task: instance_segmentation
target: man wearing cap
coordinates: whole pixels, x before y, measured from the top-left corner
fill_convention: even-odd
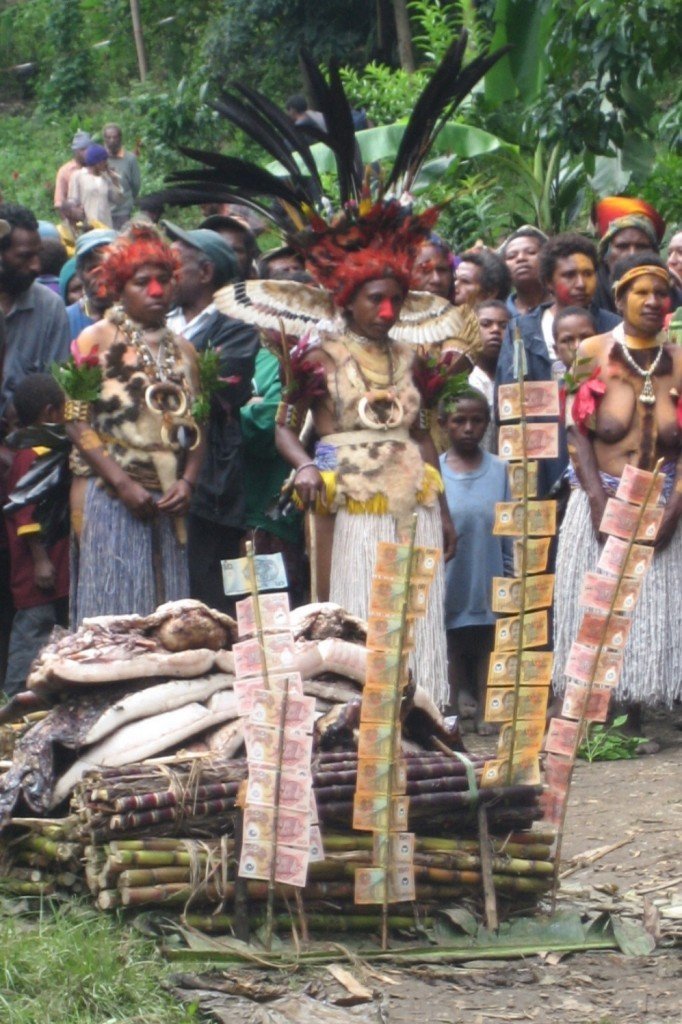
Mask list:
[[[111,303],[109,297],[101,294],[95,283],[93,272],[102,260],[106,247],[112,243],[118,234],[112,228],[101,228],[84,233],[77,239],[75,248],[76,272],[83,282],[84,293],[80,299],[67,307],[71,339],[77,338],[83,329],[100,320]]]
[[[85,153],[92,140],[88,132],[78,130],[73,137],[71,145],[72,158],[58,169],[55,182],[54,203],[55,209],[61,213],[63,205],[67,199],[70,180],[74,173],[80,170],[84,166]]]
[[[176,289],[177,308],[168,315],[168,327],[191,342],[199,353],[211,348],[219,355],[219,372],[225,383],[213,400],[206,428],[206,455],[195,487],[188,519],[188,552],[191,596],[213,607],[233,612],[234,605],[223,593],[220,560],[238,556],[245,520],[242,449],[239,410],[249,399],[259,341],[256,329],[217,311],[213,302],[214,292],[236,278],[237,266],[235,255],[223,237],[209,228],[186,231],[165,220],[163,225],[180,260]]]
[[[255,262],[259,255],[259,251],[255,235],[244,221],[232,216],[216,214],[208,217],[199,225],[200,229],[208,229],[221,235],[232,249],[237,260],[237,272],[235,280],[241,281],[255,277]]]
[[[0,389],[0,423],[7,415],[15,388],[28,374],[48,371],[52,361],[62,361],[68,357],[70,340],[66,312],[60,297],[35,281],[40,272],[41,242],[36,218],[30,210],[18,204],[0,204],[0,220],[9,223],[10,229],[0,240],[0,310],[5,316],[6,346]]]
[[[119,231],[131,217],[134,205],[141,188],[141,178],[139,165],[136,156],[122,147],[122,131],[119,125],[115,123],[109,123],[104,126],[103,131],[104,144],[108,153],[108,166],[118,174],[123,195],[121,200],[116,203],[112,211],[113,225]]]
[[[301,273],[305,271],[305,264],[302,256],[289,246],[281,246],[264,253],[258,261],[259,278],[263,279],[278,280],[298,280]]]
[[[599,201],[592,207],[592,220],[599,235],[598,252],[599,257],[597,297],[598,306],[616,313],[615,301],[612,291],[612,271],[618,261],[625,256],[639,254],[646,251],[658,253],[665,230],[665,222],[658,212],[647,202],[636,197],[610,196]]]
[[[113,207],[122,200],[123,193],[117,172],[108,167],[108,153],[104,147],[93,142],[87,149],[84,158],[84,167],[73,174],[69,183],[68,197],[90,222],[97,220],[109,228],[113,228]]]

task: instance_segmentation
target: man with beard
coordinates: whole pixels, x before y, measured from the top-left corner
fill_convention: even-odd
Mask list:
[[[5,318],[6,344],[0,389],[0,421],[6,420],[15,387],[29,374],[48,371],[52,361],[60,362],[68,357],[70,336],[65,308],[59,296],[36,282],[40,269],[41,241],[36,218],[29,209],[14,203],[0,204],[0,220],[5,220],[12,228],[0,241],[0,308]]]
[[[223,385],[213,397],[207,421],[202,426],[206,436],[206,454],[194,488],[188,519],[188,551],[191,596],[215,608],[234,614],[233,599],[227,599],[223,591],[220,561],[238,556],[245,525],[244,474],[239,409],[251,398],[251,384],[259,341],[255,328],[219,312],[213,303],[214,292],[237,277],[238,258],[220,233],[207,229],[185,231],[165,220],[164,226],[180,262],[176,285],[176,308],[167,316],[168,327],[188,340],[200,354],[210,349],[217,353]]]

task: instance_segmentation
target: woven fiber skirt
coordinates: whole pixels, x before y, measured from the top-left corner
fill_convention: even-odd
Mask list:
[[[639,599],[632,616],[632,625],[625,648],[622,675],[614,696],[619,701],[671,706],[682,694],[682,528],[678,527],[672,541],[663,551],[655,553],[649,570],[644,578]],[[596,570],[600,549],[592,526],[587,496],[580,488],[572,491],[560,533],[556,566],[554,690],[561,694],[565,687],[564,669],[583,614],[579,599],[585,573]]]
[[[104,615],[151,614],[160,602],[189,598],[189,582],[186,547],[177,540],[173,518],[158,515],[153,524],[135,518],[121,502],[110,497],[94,478],[88,481],[85,500],[83,528],[78,548],[73,541],[70,620],[73,628],[79,625],[83,618]],[[155,550],[161,573],[154,573]],[[163,587],[159,587],[158,575],[163,577]]]
[[[398,540],[396,521],[392,515],[361,514],[350,513],[342,508],[336,513],[333,542],[331,570],[330,600],[340,605],[350,613],[364,619],[368,617],[370,588],[374,570],[377,543],[381,541],[394,542]],[[424,688],[439,707],[443,707],[449,699],[446,640],[444,624],[444,572],[441,558],[430,591],[426,616],[416,622],[415,649],[410,659],[410,666],[419,685]],[[417,545],[442,549],[442,530],[439,506],[419,506],[416,535]]]

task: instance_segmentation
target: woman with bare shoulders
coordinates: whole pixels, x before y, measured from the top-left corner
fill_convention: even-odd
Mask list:
[[[134,225],[111,245],[98,271],[100,287],[116,299],[104,319],[83,331],[72,348],[76,362],[100,366],[103,375],[99,396],[93,403],[67,403],[68,432],[77,448],[71,507],[77,541],[77,565],[72,582],[71,619],[75,626],[85,617],[107,614],[149,613],[160,603],[189,596],[183,514],[187,512],[202,457],[201,436],[190,410],[198,379],[194,348],[165,327],[165,318],[172,301],[177,262],[173,252],[152,226]]]
[[[578,599],[585,571],[596,569],[600,543],[599,526],[607,499],[614,494],[625,466],[630,465],[649,471],[663,458],[665,512],[654,544],[655,554],[634,613],[616,697],[630,704],[630,724],[639,729],[642,705],[670,705],[682,695],[682,604],[679,599],[682,562],[682,532],[678,526],[682,509],[682,431],[679,424],[678,396],[682,394],[682,349],[666,343],[662,324],[669,309],[671,281],[664,263],[652,252],[625,257],[615,267],[614,297],[623,322],[610,332],[582,341],[575,360],[581,376],[594,374],[605,388],[592,414],[585,416],[574,399],[572,422],[569,414],[569,440],[574,486],[559,540],[555,633],[555,687],[560,690],[569,649],[576,637],[581,613]]]

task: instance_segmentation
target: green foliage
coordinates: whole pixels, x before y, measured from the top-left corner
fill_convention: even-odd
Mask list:
[[[66,112],[91,88],[91,59],[89,49],[82,43],[78,47],[78,41],[82,38],[80,29],[81,13],[79,0],[61,0],[61,2],[51,5],[47,23],[47,34],[53,55],[50,73],[45,79],[41,90],[42,102],[46,110]]]
[[[169,970],[150,944],[119,924],[117,919],[71,902],[60,907],[56,904],[43,905],[38,916],[17,916],[22,904],[15,902],[0,906],[0,1017],[4,1024],[102,1024],[116,1021],[143,1024],[189,1024],[194,1015],[176,1003],[163,987]]]
[[[395,69],[380,63],[373,61],[359,69],[344,66],[341,70],[341,75],[344,86],[352,102],[356,107],[365,109],[371,122],[378,124],[388,124],[408,117],[412,110],[415,97],[426,83],[428,76],[425,72],[408,73],[401,69]]]
[[[646,738],[629,736],[622,732],[622,727],[627,721],[627,715],[616,717],[610,726],[591,722],[588,728],[585,739],[578,749],[578,756],[588,762],[632,759],[636,757],[638,748],[643,744],[647,742]]]

